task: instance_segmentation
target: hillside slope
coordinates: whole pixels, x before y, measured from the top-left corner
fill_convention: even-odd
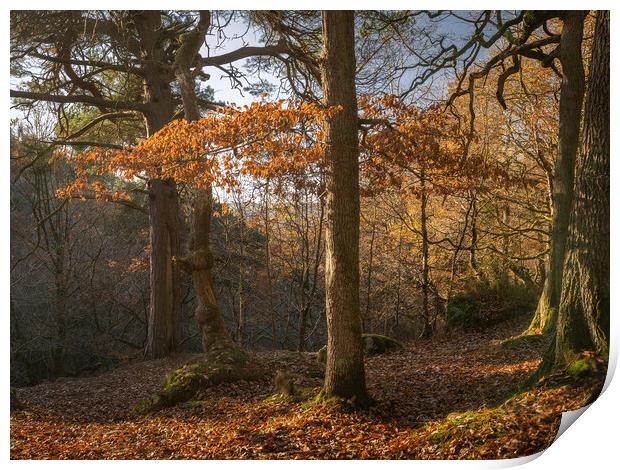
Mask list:
[[[297,374],[296,383],[308,400],[299,402],[273,395],[272,374],[261,381],[226,384],[204,391],[196,400],[144,417],[130,412],[133,405],[157,390],[167,372],[193,357],[185,356],[124,366],[95,377],[63,380],[16,390],[19,400],[25,404],[25,409],[11,413],[11,459],[124,459],[373,458],[507,458],[532,454],[545,448],[554,440],[562,411],[581,407],[602,384],[602,376],[590,376],[578,378],[557,377],[528,391],[517,393],[519,388],[536,368],[544,345],[524,343],[511,348],[501,347],[501,341],[523,330],[528,319],[518,319],[482,332],[459,333],[446,338],[405,343],[405,350],[368,358],[366,362],[369,391],[378,404],[366,412],[347,410],[345,406],[314,403],[311,398],[320,390],[321,379],[316,377],[313,354],[278,351],[256,354],[271,372],[285,368]]]

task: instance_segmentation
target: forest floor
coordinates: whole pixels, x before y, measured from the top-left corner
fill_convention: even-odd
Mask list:
[[[405,343],[405,349],[366,359],[368,390],[378,404],[366,411],[354,411],[340,405],[331,405],[312,401],[322,383],[321,378],[311,378],[315,354],[278,351],[256,353],[271,373],[264,380],[221,385],[205,391],[195,400],[146,416],[136,415],[131,410],[133,405],[159,389],[167,372],[195,357],[186,355],[123,366],[94,377],[59,380],[17,390],[17,396],[26,408],[11,413],[11,459],[26,459],[383,459],[509,458],[529,455],[545,449],[555,439],[562,412],[582,407],[602,387],[603,376],[572,378],[557,376],[528,389],[520,389],[539,363],[545,344],[524,342],[510,348],[502,347],[502,341],[524,330],[528,320],[521,317],[483,331],[459,333],[444,337]],[[273,394],[273,373],[284,367],[298,374],[296,382],[309,399],[297,401]]]

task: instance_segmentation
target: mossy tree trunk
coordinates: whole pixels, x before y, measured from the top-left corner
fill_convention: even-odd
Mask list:
[[[610,303],[610,212],[610,171],[610,34],[609,11],[598,11],[589,74],[588,91],[585,107],[583,140],[580,158],[576,167],[575,197],[570,222],[565,264],[554,349],[554,364],[556,368],[566,366],[583,351],[593,351],[606,358],[608,351]]]
[[[328,337],[327,359],[324,390],[326,395],[343,398],[355,398],[359,404],[367,400],[361,331],[359,288],[359,221],[360,217],[357,107],[355,85],[354,11],[322,11],[324,50],[321,67],[324,102],[327,106],[341,106],[342,110],[326,121],[326,191],[327,195],[326,214],[326,263],[325,267],[326,291],[326,310]]]
[[[534,317],[528,329],[527,333],[549,332],[556,319],[562,285],[562,274],[570,213],[573,196],[574,172],[576,157],[578,149],[581,117],[585,81],[581,48],[582,44],[585,11],[569,11],[564,15],[559,50],[559,56],[562,68],[562,79],[560,89],[558,151],[554,167],[554,175],[552,187],[552,220],[547,275]]]

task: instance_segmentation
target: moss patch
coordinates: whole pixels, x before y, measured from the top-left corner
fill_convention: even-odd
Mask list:
[[[585,375],[592,371],[593,369],[592,365],[589,359],[585,358],[581,358],[574,361],[569,364],[566,370],[567,374],[571,376],[580,376]]]
[[[194,397],[198,390],[225,382],[240,380],[252,380],[261,376],[262,372],[258,366],[250,361],[243,351],[234,348],[207,352],[201,360],[186,365],[169,373],[165,378],[162,390],[134,406],[133,411],[142,414],[153,412],[189,400]]]
[[[532,348],[537,348],[544,344],[545,340],[544,335],[540,334],[527,334],[523,335],[517,336],[504,340],[501,344],[502,348],[511,350],[516,349],[523,347]]]
[[[476,434],[481,431],[484,431],[486,436],[499,437],[505,432],[494,429],[493,422],[500,415],[500,411],[496,408],[482,408],[478,410],[449,414],[443,421],[439,423],[435,430],[430,433],[426,436],[426,440],[432,444],[439,445],[446,442],[460,439],[469,435]]]

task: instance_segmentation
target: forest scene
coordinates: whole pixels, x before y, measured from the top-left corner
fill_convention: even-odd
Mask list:
[[[507,459],[534,455],[552,445],[563,413],[596,401],[607,375],[610,337],[610,12],[602,10],[232,10],[11,10],[10,19],[10,459]]]

